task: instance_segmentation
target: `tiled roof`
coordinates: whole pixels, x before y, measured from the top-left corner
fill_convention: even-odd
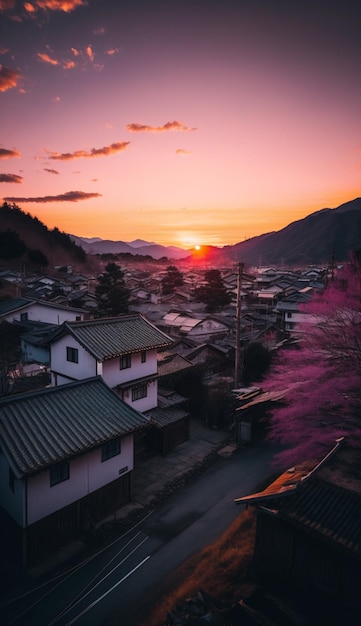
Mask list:
[[[97,360],[101,361],[124,354],[138,352],[149,349],[165,347],[172,344],[172,339],[140,314],[134,314],[117,317],[83,322],[65,322],[54,335],[54,339],[69,333]]]
[[[147,412],[147,416],[149,416],[152,422],[156,427],[160,429],[165,428],[170,425],[189,417],[189,412],[177,407],[174,407],[166,409],[162,409],[158,407]]]
[[[104,382],[99,376],[86,380],[46,389],[36,392],[7,397],[0,401],[0,439],[1,447],[16,476],[29,475],[60,461],[83,453],[115,437],[125,436],[146,426],[148,422],[143,415],[122,401]]]
[[[30,304],[31,304],[32,301],[24,298],[16,298],[12,299],[8,299],[1,301],[0,302],[0,315],[3,315],[8,313],[12,311],[15,311],[24,307]]]
[[[160,377],[161,377],[177,373],[193,367],[193,363],[192,363],[180,355],[178,354],[172,354],[163,359],[158,361],[158,373]]]
[[[360,453],[357,457],[350,448],[341,448],[338,444],[319,464],[307,463],[289,470],[283,474],[267,488],[261,492],[256,493],[237,499],[236,503],[260,505],[270,511],[277,512],[277,516],[310,532],[314,532],[325,540],[330,541],[361,556],[361,478],[359,468]]]

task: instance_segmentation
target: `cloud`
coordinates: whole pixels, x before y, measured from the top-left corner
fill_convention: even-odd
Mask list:
[[[23,181],[23,177],[19,176],[15,174],[5,174],[0,173],[0,183],[17,183],[21,184]]]
[[[119,53],[120,49],[118,48],[111,48],[113,49],[108,49],[106,52],[107,55],[112,56],[118,53]]]
[[[94,62],[94,54],[91,45],[88,45],[85,50],[86,54],[90,61]]]
[[[126,125],[126,129],[131,132],[162,132],[175,130],[185,132],[197,130],[196,128],[192,128],[185,125],[181,122],[175,120],[171,122],[166,122],[164,125],[155,127],[138,123],[131,123]]]
[[[34,0],[33,5],[37,8],[52,11],[57,11],[70,12],[81,6],[86,6],[87,4],[86,0]]]
[[[37,55],[40,60],[46,63],[57,66],[61,64],[60,63],[59,60],[56,59],[51,57],[46,53],[42,53],[38,52]]]
[[[0,64],[0,92],[4,92],[8,90],[17,86],[18,82],[21,77],[21,75],[17,70],[13,70],[4,66]]]
[[[6,197],[2,199],[7,202],[20,203],[24,203],[28,202],[35,203],[66,202],[76,202],[93,198],[99,197],[103,194],[95,193],[90,193],[79,191],[70,191],[65,193],[54,196],[30,197]]]
[[[15,157],[20,157],[21,155],[21,153],[16,150],[7,149],[3,148],[0,148],[0,159],[5,159]]]
[[[54,169],[48,168],[44,168],[44,172],[45,171],[49,173],[58,175],[60,174],[59,171],[58,171]]]
[[[191,152],[184,149],[177,149],[176,152],[176,154],[183,155],[181,156],[186,156],[193,153],[191,153]]]
[[[0,0],[0,10],[3,11],[13,9],[15,5],[15,0]]]
[[[93,158],[103,156],[108,156],[127,149],[130,142],[119,142],[100,148],[93,148],[89,151],[80,150],[70,153],[58,153],[50,152],[50,159],[55,160],[66,161],[75,159],[80,158]]]
[[[63,68],[66,69],[73,69],[75,66],[76,65],[74,61],[70,60],[63,62]]]
[[[80,51],[75,48],[72,47],[71,50],[74,56],[76,57],[80,55]]]

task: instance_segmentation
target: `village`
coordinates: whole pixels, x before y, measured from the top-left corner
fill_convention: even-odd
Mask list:
[[[127,267],[124,271],[124,282],[129,294],[129,311],[123,315],[99,317],[96,293],[97,277],[77,274],[71,267],[51,275],[27,275],[8,269],[1,270],[0,327],[3,339],[0,411],[0,462],[2,549],[23,570],[36,566],[97,525],[114,511],[126,506],[132,499],[132,474],[138,462],[156,455],[164,458],[190,439],[191,420],[198,420],[209,428],[227,430],[235,447],[250,444],[263,437],[264,416],[269,406],[282,401],[286,392],[281,388],[275,393],[263,392],[261,380],[267,364],[267,356],[285,346],[294,344],[314,318],[303,311],[302,305],[324,290],[330,277],[329,267],[309,267],[298,270],[272,267],[244,269],[243,264],[217,269],[227,296],[227,304],[209,312],[205,303],[199,300],[199,288],[207,283],[207,268],[188,268],[181,272],[182,285],[164,289],[166,276],[173,264],[153,272]],[[314,473],[315,465],[310,464],[290,483],[288,473],[267,490],[240,499],[240,503],[258,505],[265,511],[265,501],[297,491],[297,483]],[[266,576],[272,560],[272,544],[260,546],[259,539],[254,553],[260,576]],[[355,563],[347,552],[343,563],[347,579]],[[319,575],[323,578],[327,556],[320,566]],[[326,494],[337,505],[334,493]],[[273,531],[285,536],[280,526]],[[337,497],[350,497],[346,491]]]

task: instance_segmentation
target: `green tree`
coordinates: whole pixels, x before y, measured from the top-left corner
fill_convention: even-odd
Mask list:
[[[243,361],[243,380],[246,385],[253,381],[260,381],[269,369],[271,364],[271,353],[259,342],[251,342],[244,348]]]
[[[183,276],[176,266],[171,265],[167,267],[167,273],[162,280],[162,286],[163,294],[166,295],[173,293],[176,288],[182,286],[184,282]]]
[[[115,263],[107,263],[104,273],[99,276],[95,292],[98,308],[98,316],[101,317],[113,316],[128,313],[130,292],[125,283],[124,278],[124,274],[120,267]]]
[[[22,256],[26,252],[27,248],[23,240],[19,237],[18,233],[10,229],[6,229],[8,230],[0,232],[0,258],[8,260],[18,258]]]
[[[231,301],[231,297],[224,285],[220,271],[216,269],[205,271],[205,278],[206,284],[196,289],[196,297],[202,302],[206,304],[206,310],[209,312],[213,312],[228,305]]]
[[[37,265],[43,266],[44,267],[48,265],[49,264],[48,260],[46,256],[42,251],[38,249],[33,249],[35,250],[28,250],[28,253],[27,253],[29,261]]]

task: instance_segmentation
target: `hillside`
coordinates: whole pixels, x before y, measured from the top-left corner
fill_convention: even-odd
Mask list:
[[[357,198],[334,209],[325,208],[291,224],[279,231],[265,234],[231,246],[224,247],[221,252],[222,256],[243,261],[250,264],[275,265],[285,264],[289,266],[298,265],[330,263],[334,251],[335,261],[342,261],[348,258],[350,251],[361,247],[361,198]]]
[[[0,266],[5,267],[25,267],[33,269],[41,269],[49,274],[55,266],[73,265],[78,271],[94,271],[94,260],[88,257],[81,248],[74,243],[67,234],[61,232],[57,229],[50,230],[38,219],[23,211],[17,206],[4,203],[0,208]]]

